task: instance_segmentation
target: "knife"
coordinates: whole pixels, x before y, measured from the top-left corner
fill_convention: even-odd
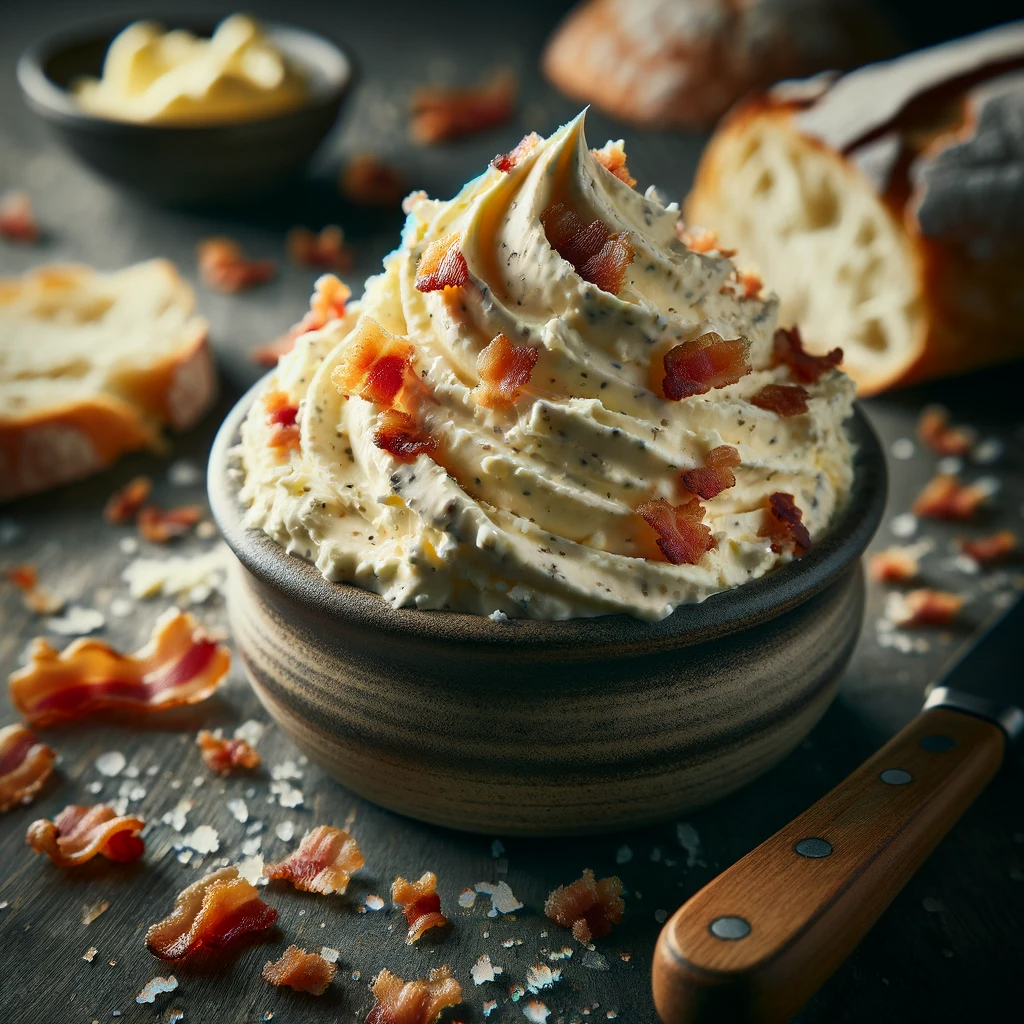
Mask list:
[[[999,770],[1009,746],[1024,735],[1024,700],[1018,668],[1024,649],[1024,598],[1019,599],[992,623],[936,683],[919,714],[885,746],[812,807],[698,891],[664,925],[655,950],[652,977],[655,1006],[664,1024],[774,1024],[788,1020],[840,965],[936,845]]]

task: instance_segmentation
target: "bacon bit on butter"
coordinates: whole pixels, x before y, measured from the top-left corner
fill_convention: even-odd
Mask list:
[[[38,571],[32,563],[23,563],[4,570],[4,579],[8,582],[22,590],[22,603],[30,611],[38,615],[50,615],[58,613],[64,606],[65,601],[38,583]]]
[[[103,511],[103,516],[106,522],[117,525],[121,525],[133,522],[148,498],[152,489],[152,481],[148,476],[140,475],[134,478],[123,487],[115,491],[108,500]]]
[[[708,451],[705,456],[705,466],[692,469],[683,473],[681,478],[684,486],[692,493],[706,500],[713,499],[724,490],[735,487],[736,479],[733,468],[740,465],[741,459],[738,449],[728,445],[721,445]]]
[[[13,704],[32,725],[43,726],[115,711],[155,712],[198,702],[210,696],[227,673],[230,663],[230,651],[212,640],[191,615],[172,608],[155,624],[149,644],[133,655],[122,655],[100,640],[85,637],[74,641],[60,653],[39,637],[34,640],[29,653],[29,664],[9,676],[9,692]]]
[[[203,508],[197,505],[180,506],[168,509],[163,509],[155,505],[146,505],[138,512],[137,527],[141,536],[146,540],[155,543],[165,543],[185,535],[203,517]]]
[[[799,385],[789,385],[767,384],[751,397],[751,403],[760,408],[773,413],[782,418],[789,418],[806,413],[808,408],[807,402],[809,395],[805,388]]]
[[[412,368],[416,348],[406,339],[392,335],[371,318],[364,317],[348,342],[337,364],[331,374],[331,382],[340,393],[347,396],[357,396],[387,409],[402,408],[408,411],[409,399],[422,387]]]
[[[437,879],[435,874],[428,871],[423,874],[417,882],[411,882],[400,876],[396,878],[392,886],[391,895],[393,902],[402,909],[408,923],[407,945],[418,941],[429,929],[448,926],[449,921],[440,909],[440,898],[436,891]]]
[[[266,963],[262,971],[262,978],[276,987],[287,986],[297,991],[304,992],[319,996],[325,992],[333,980],[338,966],[316,953],[310,953],[291,944],[277,961]]]
[[[430,971],[428,978],[407,982],[385,969],[374,979],[372,987],[375,1003],[367,1015],[365,1024],[434,1024],[444,1009],[460,1004],[462,1000],[461,984],[452,977],[450,967],[445,965]]]
[[[329,273],[320,276],[315,283],[309,310],[302,319],[280,338],[270,344],[253,349],[249,356],[260,365],[273,366],[279,361],[280,357],[292,351],[298,338],[311,331],[320,329],[333,319],[340,319],[345,315],[347,302],[351,295],[350,289],[335,275]]]
[[[395,410],[385,410],[380,416],[373,437],[375,446],[386,451],[399,461],[407,463],[413,462],[421,454],[430,454],[437,449],[438,442],[436,438],[426,434],[411,415]]]
[[[757,535],[771,539],[771,549],[778,554],[790,549],[796,557],[803,555],[811,546],[811,539],[806,527],[802,521],[802,510],[796,505],[792,494],[781,492],[775,492],[768,497],[764,510],[764,521]]]
[[[466,88],[455,88],[440,86],[424,86],[417,89],[412,96],[410,131],[414,140],[423,144],[439,143],[484,130],[507,122],[514,112],[517,92],[517,79],[511,72],[504,71],[498,73],[486,83]]]
[[[743,338],[725,341],[718,333],[710,332],[675,346],[664,355],[664,376],[661,386],[665,398],[676,401],[733,384],[751,371],[748,342]]]
[[[537,349],[529,345],[514,345],[505,334],[499,332],[477,357],[477,367],[480,383],[472,390],[471,395],[478,405],[491,408],[512,404],[530,381],[539,353]]]
[[[815,356],[804,351],[799,329],[796,325],[789,329],[781,328],[776,330],[773,341],[773,348],[776,364],[786,364],[795,378],[806,383],[814,383],[825,373],[839,366],[844,358],[842,348],[836,348],[821,356]]]
[[[416,289],[424,293],[464,286],[469,280],[469,272],[465,259],[460,250],[460,237],[458,233],[452,233],[430,243],[418,261],[415,282]]]
[[[298,408],[286,393],[278,389],[267,393],[264,398],[264,404],[266,411],[266,422],[272,428],[267,444],[271,447],[280,451],[295,450],[299,448],[301,440],[300,426],[297,422]]]
[[[200,276],[204,284],[211,289],[225,293],[235,293],[266,282],[276,274],[276,267],[272,260],[250,260],[245,258],[242,248],[236,241],[226,237],[214,237],[202,241],[197,247],[197,257]]]
[[[956,476],[945,474],[938,474],[928,483],[918,496],[912,506],[912,512],[918,516],[953,521],[966,521],[972,519],[978,510],[989,498],[991,492],[986,488],[977,484],[969,485],[962,485]]]
[[[541,218],[548,241],[564,260],[573,266],[579,276],[609,294],[618,294],[625,282],[627,269],[635,256],[628,231],[613,234],[599,219],[586,224],[574,210],[564,203],[556,203],[544,209]]]
[[[924,626],[946,626],[951,624],[957,617],[965,602],[965,597],[951,592],[922,588],[910,592],[904,595],[890,593],[886,611],[893,624],[900,628],[912,628]]]
[[[40,819],[31,823],[27,830],[26,841],[38,853],[46,853],[54,864],[63,868],[76,867],[99,855],[116,862],[127,863],[137,860],[144,853],[144,842],[138,834],[146,824],[142,818],[130,815],[118,815],[110,806],[99,804],[88,807],[69,805],[53,820]]]
[[[339,178],[339,190],[346,199],[358,206],[389,207],[399,207],[406,188],[402,176],[398,170],[382,161],[379,157],[371,153],[360,153],[353,156],[345,166]]]
[[[345,244],[343,230],[338,225],[326,225],[318,234],[303,226],[295,226],[288,231],[286,238],[286,249],[292,262],[301,267],[317,269],[347,271],[354,265],[354,257],[351,247]]]
[[[625,909],[625,904],[622,898],[623,886],[617,875],[595,880],[594,872],[589,868],[584,870],[581,878],[566,886],[560,886],[549,894],[544,906],[545,914],[557,923],[572,930],[574,938],[586,945],[593,939],[605,937],[611,931],[612,925],[621,922]]]
[[[986,565],[1007,559],[1016,553],[1018,549],[1018,540],[1015,534],[1009,530],[1002,530],[990,535],[972,540],[961,538],[958,542],[962,551],[979,564]]]
[[[704,254],[716,253],[721,257],[729,259],[736,255],[737,250],[722,248],[719,243],[717,232],[710,229],[696,228],[692,230],[688,229],[680,218],[676,223],[676,236],[688,249],[694,252]]]
[[[289,881],[297,889],[325,894],[343,894],[349,885],[351,873],[363,867],[365,862],[356,840],[343,830],[331,826],[319,825],[304,836],[298,848],[283,861],[265,866],[264,873],[268,879]]]
[[[749,271],[743,271],[738,274],[738,279],[743,291],[743,298],[756,298],[761,294],[763,287],[763,283],[760,277],[756,273]]]
[[[0,812],[5,812],[18,805],[30,803],[42,788],[52,772],[56,756],[55,751],[42,742],[21,723],[16,723],[0,729]]]
[[[254,886],[239,875],[235,866],[221,868],[192,884],[178,894],[172,914],[148,928],[145,939],[146,946],[152,954],[165,961],[178,961],[203,948],[218,949],[242,937],[265,931],[273,925],[278,915],[275,909],[262,902]]]
[[[912,548],[894,546],[873,554],[869,561],[869,573],[872,578],[880,582],[903,583],[911,581],[918,576],[920,569],[920,559]]]
[[[19,190],[11,190],[0,195],[0,237],[10,241],[26,244],[33,244],[39,241],[41,233],[33,213],[31,200],[27,192]]]
[[[950,415],[947,409],[939,405],[929,405],[923,409],[918,420],[917,431],[920,440],[939,456],[963,456],[968,454],[977,440],[977,433],[969,427],[955,427],[950,424]]]
[[[509,173],[517,167],[521,161],[535,149],[541,138],[536,132],[531,132],[523,137],[517,145],[508,153],[496,155],[491,162],[491,166],[504,173]]]
[[[217,773],[226,775],[237,769],[250,770],[258,768],[261,764],[261,758],[257,751],[245,740],[236,738],[225,738],[217,732],[211,732],[207,730],[199,730],[196,741],[204,761],[209,769]]]
[[[623,141],[619,140],[615,142],[610,141],[603,147],[591,150],[591,154],[595,159],[599,163],[615,177],[631,188],[635,187],[636,180],[630,173],[626,164],[626,156]]]
[[[698,564],[706,552],[714,548],[716,544],[710,530],[702,521],[706,512],[705,506],[695,497],[680,505],[674,506],[664,499],[656,499],[641,504],[635,511],[658,533],[657,544],[668,562],[674,564]]]

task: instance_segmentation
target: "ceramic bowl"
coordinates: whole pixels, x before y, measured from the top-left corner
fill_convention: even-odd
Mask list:
[[[352,60],[338,45],[310,31],[271,22],[260,23],[272,43],[306,74],[311,95],[302,107],[276,116],[243,122],[194,126],[138,124],[118,121],[82,112],[75,102],[68,85],[83,75],[98,76],[109,41],[132,19],[122,18],[115,23],[57,30],[29,47],[18,60],[17,75],[26,104],[44,122],[57,139],[87,165],[116,184],[156,202],[178,206],[247,200],[264,194],[296,175],[306,164],[335,121],[353,78]],[[162,24],[209,36],[217,20],[173,16],[152,18]]]
[[[621,615],[554,621],[513,620],[504,624],[468,614],[392,608],[370,591],[326,581],[313,565],[289,554],[261,532],[245,528],[229,454],[258,384],[227,417],[212,448],[208,485],[214,516],[235,556],[228,587],[228,613],[237,651],[264,706],[295,743],[349,789],[387,808],[426,821],[465,830],[504,835],[570,834],[622,828],[671,816],[722,797],[770,768],[798,744],[831,702],[863,622],[864,588],[860,557],[880,521],[886,492],[884,459],[875,435],[859,410],[848,425],[857,449],[853,490],[830,531],[806,556],[770,574],[653,623]]]

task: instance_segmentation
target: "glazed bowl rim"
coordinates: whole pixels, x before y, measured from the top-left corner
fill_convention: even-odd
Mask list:
[[[700,643],[766,622],[807,601],[832,584],[857,562],[879,525],[885,508],[887,479],[884,455],[876,434],[857,404],[845,426],[855,446],[853,483],[846,501],[826,533],[805,556],[733,589],[711,595],[701,603],[681,605],[661,621],[652,622],[621,613],[559,620],[511,619],[501,622],[470,613],[390,607],[378,594],[352,584],[328,582],[313,563],[290,553],[260,530],[243,526],[244,508],[238,498],[242,472],[231,469],[231,450],[239,443],[241,422],[266,382],[262,377],[239,399],[220,425],[210,452],[207,481],[211,509],[222,536],[242,566],[260,582],[295,603],[324,617],[392,636],[439,642],[456,634],[458,642],[500,647],[570,648],[585,645],[587,649],[614,648],[618,654],[633,645],[646,651]]]

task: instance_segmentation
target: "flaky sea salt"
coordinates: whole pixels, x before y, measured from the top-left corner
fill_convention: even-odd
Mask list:
[[[471,969],[471,975],[476,986],[495,980],[497,975],[502,973],[502,967],[492,964],[489,955],[485,954],[479,957]]]
[[[288,759],[275,765],[271,769],[271,777],[275,780],[297,780],[302,779],[303,773],[293,759]]]
[[[482,1004],[482,1010],[484,1017],[489,1017],[492,1012],[498,1007],[498,1002],[494,998],[486,1001]]]
[[[114,777],[120,774],[124,769],[127,763],[124,754],[119,751],[109,751],[98,756],[94,762],[94,766],[99,773],[107,777]]]
[[[167,476],[168,482],[174,486],[185,487],[199,485],[203,479],[203,472],[197,464],[187,459],[179,459],[172,463],[168,469]]]
[[[282,779],[271,782],[270,789],[271,794],[276,796],[279,806],[290,809],[302,806],[304,801],[304,795],[301,790],[293,786],[287,781]]]
[[[325,960],[331,963],[337,963],[339,958],[340,952],[338,949],[332,947],[322,946],[318,954]]]
[[[477,892],[490,896],[492,904],[491,908],[488,912],[488,917],[495,917],[499,914],[509,914],[522,908],[523,904],[517,900],[512,891],[506,882],[502,881],[497,883],[478,882],[474,887]]]
[[[105,901],[100,901],[91,905],[82,905],[81,923],[86,926],[90,924],[103,914],[109,907],[109,902]]]
[[[122,781],[119,787],[119,796],[123,797],[130,802],[137,802],[145,798],[147,791],[146,787],[131,779],[127,779]]]
[[[295,832],[295,826],[293,821],[285,821],[278,824],[275,829],[275,833],[280,840],[287,842],[293,839]]]
[[[200,854],[205,855],[219,851],[220,846],[218,831],[211,826],[207,825],[199,825],[191,832],[184,836],[182,842],[184,846]]]
[[[527,970],[525,981],[528,992],[536,993],[545,988],[550,988],[561,979],[561,972],[557,969],[552,969],[546,964],[536,964]]]
[[[544,1024],[551,1012],[549,1008],[542,1002],[538,1000],[530,1000],[521,1007],[523,1015],[533,1024]]]
[[[261,855],[258,854],[246,857],[240,861],[236,865],[239,875],[254,885],[259,881],[263,874],[264,861]]]
[[[243,740],[254,747],[259,743],[265,731],[266,727],[264,723],[256,720],[247,720],[234,730],[234,738]]]
[[[173,974],[167,977],[154,977],[146,984],[136,997],[136,1003],[140,1004],[149,1003],[154,1003],[157,995],[173,992],[179,984]]]
[[[1002,456],[1004,449],[1003,442],[997,438],[987,438],[980,442],[974,449],[971,456],[974,462],[979,464],[986,465],[994,463]]]
[[[177,803],[173,809],[165,813],[161,818],[161,822],[170,826],[176,831],[181,832],[186,826],[188,814],[194,806],[194,800],[184,797],[179,799]]]
[[[96,609],[92,609],[77,605],[73,605],[66,609],[63,615],[47,618],[44,623],[47,629],[58,634],[69,636],[79,636],[86,635],[103,628],[106,621],[104,615]]]
[[[365,900],[365,907],[371,911],[378,911],[383,909],[385,905],[383,900],[380,896],[373,894],[368,894]]]
[[[256,836],[247,839],[242,842],[240,847],[241,851],[244,856],[253,856],[260,850],[262,842],[262,837]]]
[[[137,538],[131,535],[120,538],[119,543],[119,548],[121,552],[129,556],[137,555],[139,548],[139,543]]]
[[[893,458],[903,461],[913,458],[915,451],[915,446],[913,441],[907,437],[896,438],[892,443],[890,450]]]
[[[85,787],[87,792],[93,795],[99,794],[103,788],[103,782],[97,780],[90,783]]]
[[[246,802],[239,798],[234,798],[227,801],[227,808],[233,817],[238,821],[243,824],[248,821],[248,808]]]
[[[459,905],[465,908],[469,908],[474,905],[476,898],[476,892],[472,889],[465,889],[459,894],[458,901]]]
[[[559,950],[554,950],[548,953],[548,959],[551,961],[557,961],[571,958],[573,955],[573,949],[568,946],[564,946]]]
[[[902,513],[890,519],[889,526],[890,532],[895,536],[902,539],[906,539],[913,536],[916,532],[918,528],[918,519],[913,513]]]
[[[947,456],[939,459],[936,465],[936,469],[939,474],[956,476],[962,472],[964,465],[963,460],[957,456]]]

